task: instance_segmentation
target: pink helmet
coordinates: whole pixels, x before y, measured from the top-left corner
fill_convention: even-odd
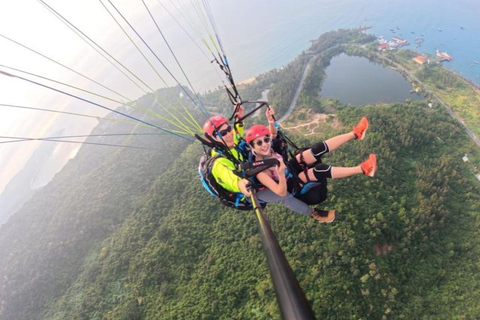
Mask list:
[[[262,136],[269,135],[270,133],[269,129],[266,126],[262,125],[255,125],[251,127],[246,131],[245,138],[246,142],[249,144],[255,139]]]
[[[229,124],[228,123],[228,121],[225,117],[218,115],[210,118],[206,121],[203,127],[203,131],[207,134],[211,136],[212,136],[216,129],[217,131],[219,127],[225,123]]]

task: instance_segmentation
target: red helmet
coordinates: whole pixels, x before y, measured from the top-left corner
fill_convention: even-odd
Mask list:
[[[251,127],[246,131],[245,138],[246,142],[249,144],[255,139],[262,136],[269,135],[270,133],[269,129],[263,125],[255,125]]]
[[[225,123],[229,124],[228,123],[228,121],[225,117],[218,115],[210,118],[206,121],[203,127],[203,131],[207,134],[211,136],[212,136],[215,130],[218,130],[219,127]]]

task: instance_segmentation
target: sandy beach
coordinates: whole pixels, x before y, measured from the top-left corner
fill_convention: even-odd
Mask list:
[[[244,85],[252,83],[255,81],[256,77],[251,77],[253,78],[249,78],[238,83],[238,85]]]

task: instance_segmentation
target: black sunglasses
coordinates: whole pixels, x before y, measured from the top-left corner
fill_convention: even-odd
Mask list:
[[[269,136],[265,136],[267,137],[263,138],[263,140],[258,140],[253,143],[260,147],[260,146],[264,145],[262,144],[264,143],[268,144],[271,140]]]
[[[214,137],[218,135],[221,137],[225,136],[227,134],[232,131],[232,127],[229,125],[227,128],[219,131],[214,131]]]

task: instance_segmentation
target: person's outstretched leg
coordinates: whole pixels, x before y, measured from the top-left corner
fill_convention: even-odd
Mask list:
[[[305,172],[301,172],[298,176],[304,183],[311,181],[318,181],[324,178],[329,178],[336,179],[349,177],[353,175],[360,174],[364,174],[368,176],[373,177],[376,171],[377,165],[376,161],[376,157],[374,154],[370,154],[368,159],[360,164],[359,166],[351,167],[335,167],[321,163],[316,165],[312,168],[307,171],[308,177],[308,181],[306,180]]]
[[[269,189],[265,188],[265,189],[257,191],[256,195],[258,199],[268,203],[278,203],[282,204],[287,208],[299,214],[307,215],[311,214],[313,209],[309,207],[306,203],[292,196],[291,194],[287,193],[287,196],[283,197],[279,196]]]
[[[368,120],[366,117],[362,117],[358,124],[354,126],[351,132],[339,135],[322,142],[316,144],[309,149],[305,150],[300,154],[296,155],[298,163],[299,161],[300,163],[303,156],[303,161],[308,165],[318,162],[323,155],[331,151],[333,151],[345,143],[353,139],[362,140],[364,139],[366,132],[369,126]]]
[[[333,222],[336,218],[337,214],[336,210],[331,209],[329,210],[323,210],[319,208],[312,208],[310,207],[302,201],[294,197],[290,194],[284,197],[280,197],[268,189],[266,189],[257,191],[257,198],[268,203],[278,203],[282,204],[287,208],[297,213],[304,215],[310,215],[313,219],[322,223],[329,223]]]
[[[355,139],[355,135],[353,131],[348,133],[339,135],[331,138],[325,141],[328,147],[329,151],[333,151],[345,143],[351,140]]]
[[[363,140],[368,129],[369,125],[368,119],[366,117],[362,117],[357,125],[352,128],[356,140]]]

